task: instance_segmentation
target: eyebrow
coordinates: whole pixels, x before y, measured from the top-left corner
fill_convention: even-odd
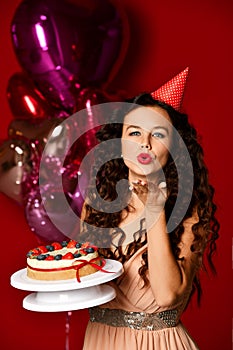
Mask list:
[[[129,128],[133,128],[140,129],[140,127],[135,125],[128,125],[126,129],[127,131]]]
[[[162,129],[166,131],[169,136],[169,131],[167,127],[163,126],[154,126],[152,130],[158,129]],[[142,127],[135,125],[129,125],[126,129],[126,131],[131,128],[142,129],[143,129]]]

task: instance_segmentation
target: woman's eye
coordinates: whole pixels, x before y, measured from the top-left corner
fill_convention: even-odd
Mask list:
[[[160,138],[164,138],[165,136],[165,135],[159,132],[155,132],[154,134],[153,132],[153,137]]]
[[[140,134],[140,132],[138,131],[133,131],[129,133],[129,136],[139,136]]]

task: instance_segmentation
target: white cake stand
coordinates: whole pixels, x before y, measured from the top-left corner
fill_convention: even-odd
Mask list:
[[[120,276],[123,272],[123,267],[121,263],[117,261],[109,259],[106,259],[106,263],[104,270],[109,272],[98,271],[95,273],[87,276],[81,277],[81,282],[79,282],[75,279],[58,281],[44,281],[34,280],[28,277],[26,268],[19,270],[12,275],[10,282],[12,286],[18,289],[35,292],[25,297],[23,301],[23,307],[28,310],[42,312],[53,312],[78,310],[103,304],[115,298],[116,295],[113,287],[104,284]]]

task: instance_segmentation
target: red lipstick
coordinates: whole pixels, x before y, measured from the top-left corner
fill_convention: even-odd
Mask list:
[[[148,164],[152,162],[152,157],[147,153],[140,153],[137,157],[138,162],[142,164]]]

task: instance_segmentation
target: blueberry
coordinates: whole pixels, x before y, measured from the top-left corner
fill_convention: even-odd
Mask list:
[[[93,247],[88,247],[84,250],[89,254],[90,253],[93,253],[95,251]]]
[[[76,243],[75,247],[77,248],[81,248],[81,243]]]
[[[54,258],[54,260],[61,260],[62,258],[62,254],[57,254]]]
[[[68,242],[66,241],[62,241],[61,243],[62,247],[66,247]]]
[[[54,251],[55,248],[53,246],[49,245],[46,246],[46,247],[48,251]]]
[[[78,258],[82,256],[81,255],[80,253],[76,253],[75,255],[74,253],[74,258]]]
[[[45,260],[46,259],[46,255],[45,254],[41,254],[37,256],[37,260]]]

